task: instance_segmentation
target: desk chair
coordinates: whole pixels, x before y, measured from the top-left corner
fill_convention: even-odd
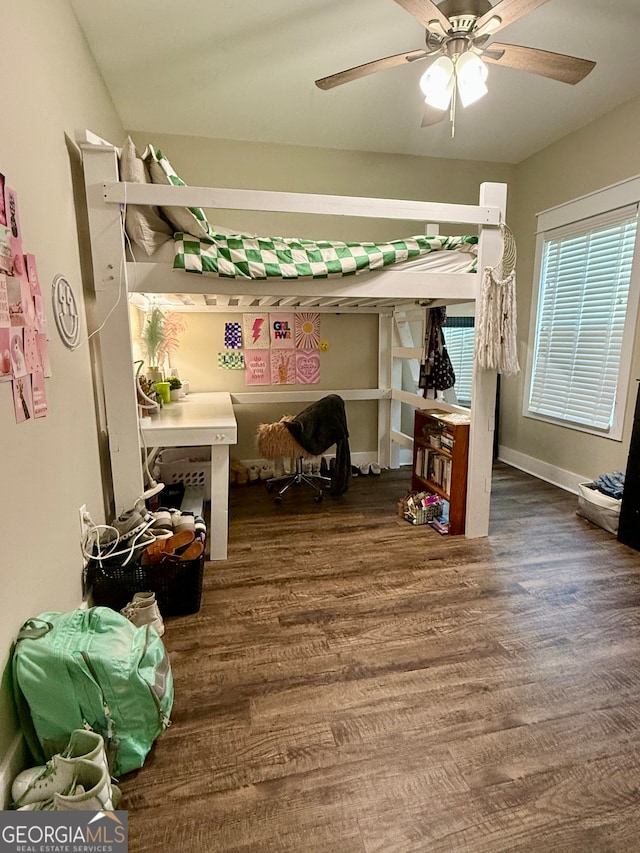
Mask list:
[[[266,482],[267,490],[271,492],[278,488],[274,502],[280,505],[283,501],[283,496],[292,485],[299,485],[304,483],[312,488],[315,492],[314,501],[319,503],[323,498],[322,487],[327,488],[331,485],[331,479],[323,476],[310,473],[304,473],[303,464],[305,459],[317,458],[307,451],[294,439],[286,425],[287,421],[293,421],[293,416],[285,416],[278,422],[259,425],[257,433],[257,444],[259,452],[263,458],[274,460],[288,458],[294,461],[294,471],[290,474],[269,478]]]

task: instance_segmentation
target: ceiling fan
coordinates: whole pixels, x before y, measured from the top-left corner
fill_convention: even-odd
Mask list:
[[[449,108],[453,135],[456,99],[459,95],[464,107],[488,92],[485,83],[487,73],[486,62],[517,69],[574,85],[582,80],[595,66],[596,62],[534,48],[488,41],[496,33],[544,4],[549,0],[501,0],[492,6],[490,0],[443,0],[439,6],[430,0],[394,0],[426,28],[426,49],[419,49],[378,59],[317,80],[316,85],[324,91],[385,69],[429,58],[434,58],[420,81],[427,106],[422,122],[423,128],[443,120]]]

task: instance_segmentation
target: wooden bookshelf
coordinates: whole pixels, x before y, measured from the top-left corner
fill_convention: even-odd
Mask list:
[[[461,415],[429,410],[416,410],[414,424],[413,468],[412,487],[414,491],[430,491],[439,495],[449,502],[449,535],[465,534],[465,527],[469,436],[469,421]]]

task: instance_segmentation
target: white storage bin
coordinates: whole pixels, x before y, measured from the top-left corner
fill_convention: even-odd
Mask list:
[[[589,488],[589,483],[581,483],[578,487],[578,504],[577,515],[583,517],[611,533],[617,536],[621,505],[621,500],[613,498],[595,489]]]
[[[187,486],[203,486],[205,490],[205,500],[211,500],[211,484],[210,447],[193,447],[171,448],[163,450],[157,458],[158,472],[161,481],[167,485],[174,484],[179,482]]]

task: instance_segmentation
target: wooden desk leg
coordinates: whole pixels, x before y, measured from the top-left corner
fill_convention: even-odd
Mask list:
[[[229,445],[212,445],[211,450],[211,510],[209,530],[210,544],[210,560],[227,560],[228,520],[229,474]]]

